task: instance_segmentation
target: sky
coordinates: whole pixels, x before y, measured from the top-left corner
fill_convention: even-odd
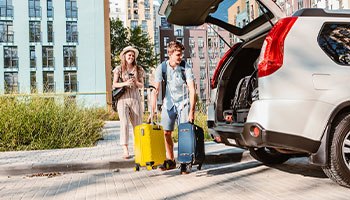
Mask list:
[[[228,22],[228,16],[227,9],[238,0],[224,0],[223,2],[219,4],[219,7],[218,10],[214,13],[210,15],[212,16],[226,22]],[[158,0],[158,1],[161,5],[162,0]]]
[[[232,6],[237,0],[224,0],[224,1],[220,3],[218,8],[216,12],[209,15],[211,15],[211,16],[226,22],[228,22],[228,11],[227,13],[228,8]]]

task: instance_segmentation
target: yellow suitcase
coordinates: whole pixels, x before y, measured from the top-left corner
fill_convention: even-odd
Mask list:
[[[135,127],[135,165],[134,170],[139,171],[141,167],[147,167],[147,170],[156,169],[158,165],[162,165],[166,159],[166,155],[164,137],[164,133],[162,127],[158,125],[144,124]]]

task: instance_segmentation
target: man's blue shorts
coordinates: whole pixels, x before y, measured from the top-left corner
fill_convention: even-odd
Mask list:
[[[162,108],[161,117],[161,124],[163,128],[163,130],[168,131],[173,131],[174,129],[175,122],[176,120],[177,124],[182,123],[187,121],[188,115],[189,114],[185,115],[185,113],[181,111],[183,110],[182,107],[179,110],[175,105],[169,110],[165,109],[167,108]],[[185,104],[185,108],[187,107]],[[186,108],[185,110],[187,110]],[[179,117],[180,116],[182,117]]]

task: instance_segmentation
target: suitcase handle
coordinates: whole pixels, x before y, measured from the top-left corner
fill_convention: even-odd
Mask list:
[[[184,84],[183,87],[183,107],[182,112],[184,112],[185,113],[184,118],[185,116],[185,120],[187,120],[189,114],[190,108],[189,110],[190,105],[188,104],[190,104],[189,93],[187,89],[186,90],[186,99],[188,99],[187,104],[187,110],[188,110],[186,113],[185,108],[185,102],[184,104],[185,100],[185,92],[186,84]],[[183,114],[182,113],[180,117],[182,117]],[[190,123],[192,122],[189,123],[193,124],[195,122]]]
[[[154,129],[152,125],[152,127],[154,130],[158,130],[160,129],[159,120],[158,114],[159,116],[157,105],[157,97],[156,99],[156,104],[157,120],[158,128]],[[149,86],[151,93],[150,98],[150,102],[152,102],[152,90],[156,89],[155,88],[155,87],[151,85]],[[152,124],[156,125],[157,124],[153,122],[153,115],[152,113],[153,109],[152,106],[153,108],[152,104],[150,107],[151,107],[151,114],[150,112],[151,116],[151,124]]]

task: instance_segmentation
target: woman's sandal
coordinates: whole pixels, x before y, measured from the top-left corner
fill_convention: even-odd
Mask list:
[[[122,157],[124,159],[129,159],[130,157],[130,155],[125,153],[124,154]]]

